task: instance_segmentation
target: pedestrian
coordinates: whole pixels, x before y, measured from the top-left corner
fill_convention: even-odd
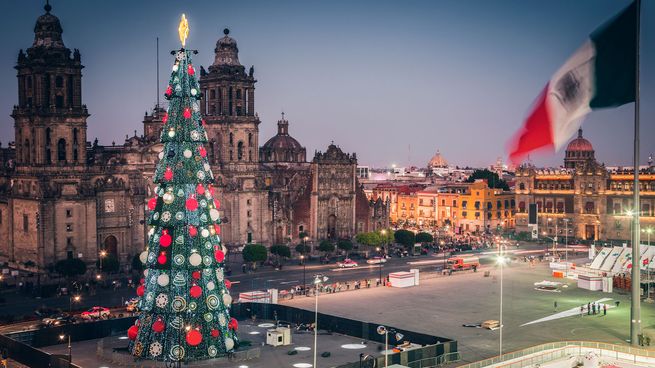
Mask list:
[[[594,315],[598,314],[597,313],[596,303],[593,303],[592,306],[592,314]]]
[[[371,281],[369,278],[367,281],[367,288],[370,288],[371,286]]]
[[[618,308],[620,303],[620,301],[616,300],[615,303],[616,308]]]
[[[607,312],[607,305],[605,304],[603,304],[603,315],[606,316]]]
[[[588,302],[587,307],[587,314],[590,315],[591,313],[591,304],[592,303]]]
[[[554,301],[554,308],[556,312],[557,310],[558,305],[557,301]]]
[[[584,305],[581,305],[580,308],[580,316],[583,317],[584,313]]]

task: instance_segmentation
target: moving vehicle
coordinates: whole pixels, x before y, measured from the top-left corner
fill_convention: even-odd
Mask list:
[[[343,268],[350,268],[357,267],[358,265],[356,262],[348,258],[341,262],[339,262],[337,263],[338,267]]]
[[[374,257],[367,259],[366,263],[369,264],[375,264],[386,263],[387,261],[387,259],[382,257],[377,256],[375,257]]]
[[[493,330],[500,328],[500,322],[496,320],[485,320],[481,325],[481,327],[486,329]]]
[[[50,317],[46,318],[45,317],[42,321],[43,325],[47,326],[47,327],[63,325],[73,323],[77,322],[76,321],[75,317],[70,315],[66,313],[62,313],[60,314],[54,315]]]
[[[86,311],[81,313],[81,317],[88,320],[93,319],[107,318],[110,314],[110,310],[107,308],[103,307],[95,306]]]
[[[452,257],[447,260],[446,268],[452,270],[456,271],[460,270],[477,269],[480,265],[478,257]]]

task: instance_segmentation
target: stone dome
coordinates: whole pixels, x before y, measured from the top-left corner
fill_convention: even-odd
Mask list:
[[[585,152],[593,152],[594,150],[592,145],[587,139],[583,138],[582,133],[582,129],[578,129],[578,136],[568,144],[566,151]]]
[[[218,65],[239,66],[241,65],[238,58],[238,49],[236,40],[229,36],[230,31],[227,28],[223,30],[224,36],[217,41],[215,51],[215,60],[213,65]]]
[[[289,121],[284,118],[284,114],[282,114],[282,119],[278,121],[278,133],[264,144],[260,149],[260,157],[263,162],[306,162],[306,150],[297,140],[289,135],[288,130]]]
[[[33,46],[34,47],[63,48],[65,47],[62,39],[63,30],[59,19],[50,13],[52,8],[48,3],[44,7],[46,13],[38,17],[34,29],[35,36]]]
[[[429,169],[430,168],[439,167],[447,167],[448,165],[447,161],[444,159],[439,150],[438,149],[435,155],[434,155],[428,164]]]

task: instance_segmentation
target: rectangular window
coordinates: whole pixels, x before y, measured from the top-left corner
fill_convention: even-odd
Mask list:
[[[28,232],[29,230],[29,218],[27,214],[23,214],[23,230],[24,232]]]
[[[69,224],[66,224],[66,231],[68,232],[72,232],[73,230],[73,226],[70,222]]]
[[[249,210],[247,212],[247,217],[252,217],[252,212],[253,211]]]
[[[72,209],[66,209],[66,216],[67,218],[71,218],[72,216]]]

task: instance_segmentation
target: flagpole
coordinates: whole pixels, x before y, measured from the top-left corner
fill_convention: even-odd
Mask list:
[[[639,65],[640,67],[640,16],[641,0],[636,0],[636,25],[635,29],[636,35],[635,88],[634,136],[634,142],[633,173],[634,177],[633,188],[633,199],[632,240],[632,266],[631,305],[631,316],[630,333],[631,345],[635,346],[639,345],[639,337],[641,334],[641,312],[640,303],[641,291],[640,270],[641,266],[640,255],[640,225],[639,220],[641,211],[639,193],[639,122],[640,98]]]

